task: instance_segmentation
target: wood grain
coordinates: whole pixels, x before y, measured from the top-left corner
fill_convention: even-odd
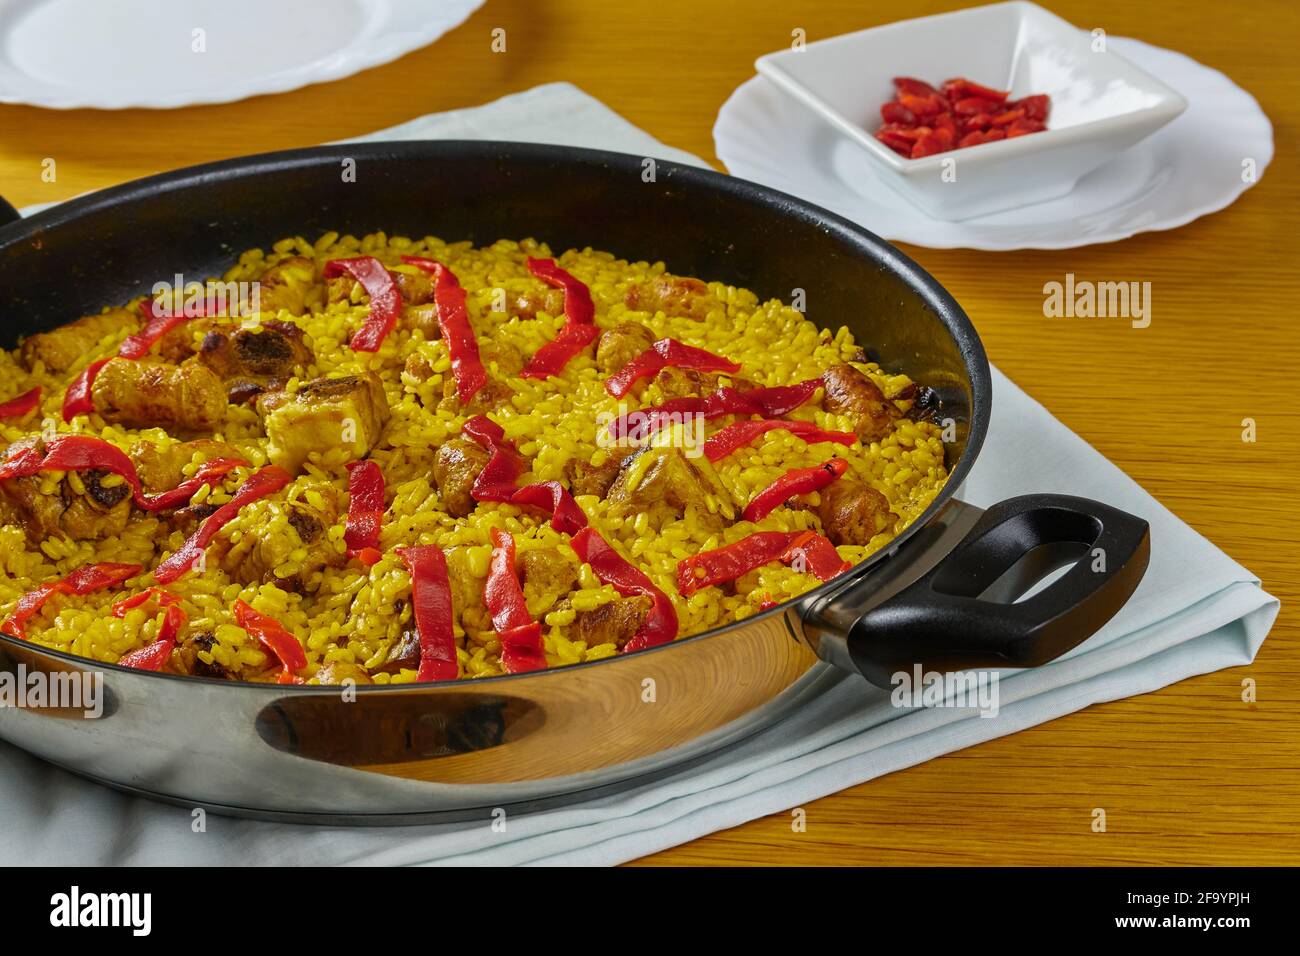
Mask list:
[[[1078,250],[1005,254],[907,249],[961,300],[977,324],[993,360],[1013,379],[1191,525],[1260,577],[1283,602],[1282,616],[1254,665],[1192,679],[1157,693],[1101,706],[810,803],[807,833],[792,833],[788,814],[777,814],[648,858],[643,863],[1211,864],[1300,862],[1300,760],[1297,756],[1300,636],[1292,606],[1300,595],[1295,449],[1300,420],[1294,395],[1300,355],[1294,312],[1300,288],[1300,190],[1296,157],[1300,99],[1293,52],[1300,10],[1292,4],[1054,0],[1051,8],[1079,25],[1171,47],[1223,71],[1256,96],[1276,127],[1277,157],[1260,184],[1227,210],[1175,230]],[[551,80],[574,82],[665,142],[715,160],[710,132],[719,105],[750,74],[755,56],[786,45],[797,26],[812,39],[961,5],[916,0],[902,7],[873,0],[762,0],[739,7],[724,0],[662,0],[648,4],[609,4],[586,0],[492,0],[469,21],[434,46],[344,81],[244,103],[165,112],[60,112],[0,106],[0,192],[17,205],[60,199],[154,172],[239,154],[306,145],[356,135],[435,111],[474,105]],[[1142,331],[1114,321],[1043,318],[1042,285],[1068,272],[1087,278],[1152,282],[1153,323]],[[1258,704],[1241,703],[1241,680],[1258,681]],[[1090,832],[1094,807],[1107,809],[1108,833]],[[490,31],[506,28],[507,52],[491,53]],[[1244,417],[1258,422],[1258,442],[1241,442]],[[57,160],[57,181],[42,182],[42,159]]]

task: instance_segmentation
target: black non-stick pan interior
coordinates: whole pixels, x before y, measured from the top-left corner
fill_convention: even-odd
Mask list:
[[[313,239],[330,230],[359,235],[371,232],[489,243],[502,238],[538,237],[555,249],[592,246],[632,260],[664,261],[672,272],[733,283],[788,302],[802,289],[809,317],[826,328],[847,325],[880,363],[936,390],[959,433],[949,452],[950,465],[963,459],[973,422],[975,439],[981,438],[988,396],[987,368],[981,346],[962,311],[931,278],[890,245],[816,207],[731,177],[635,156],[528,144],[445,141],[324,147],[231,160],[147,179],[84,197],[0,230],[0,344],[11,347],[19,337],[128,300],[180,272],[188,281],[222,273],[240,251],[296,234]]]

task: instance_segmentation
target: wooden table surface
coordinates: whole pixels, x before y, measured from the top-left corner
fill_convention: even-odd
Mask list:
[[[954,294],[974,319],[994,363],[1193,527],[1259,576],[1284,607],[1255,664],[1196,678],[1148,695],[1100,706],[864,784],[807,805],[807,832],[793,833],[788,813],[777,814],[648,858],[645,863],[884,864],[1227,864],[1300,862],[1299,630],[1293,604],[1300,598],[1295,450],[1300,421],[1294,394],[1300,356],[1295,303],[1300,295],[1300,166],[1296,158],[1300,89],[1294,55],[1300,9],[1292,4],[1052,0],[1052,9],[1078,24],[1176,49],[1229,75],[1257,98],[1274,123],[1278,156],[1260,183],[1229,209],[1170,232],[1068,251],[999,253],[907,249]],[[810,40],[960,5],[920,0],[902,6],[871,0],[603,3],[592,0],[491,0],[468,22],[432,46],[344,81],[236,104],[171,111],[64,112],[0,105],[0,193],[17,205],[60,199],[155,172],[245,153],[310,145],[364,133],[435,111],[471,106],[551,80],[572,81],[663,141],[716,161],[710,130],[720,104],[752,71],[755,56],[788,45],[792,29],[803,28]],[[1125,322],[1044,319],[1042,284],[1067,272],[1094,279],[1151,281],[1154,321],[1139,331]],[[1092,809],[1106,808],[1107,833],[1092,832]],[[491,52],[491,31],[506,29],[506,53]],[[1257,681],[1257,703],[1241,702],[1245,677]],[[1241,441],[1246,416],[1258,422],[1258,441]],[[57,181],[41,180],[45,158],[56,159]]]

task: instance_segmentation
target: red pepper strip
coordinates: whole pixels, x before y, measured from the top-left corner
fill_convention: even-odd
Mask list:
[[[90,363],[77,377],[66,391],[62,407],[62,415],[65,422],[70,422],[77,414],[88,414],[94,410],[92,391],[94,379],[109,359],[105,358]]]
[[[811,573],[824,582],[850,569],[852,565],[842,559],[832,542],[824,536],[810,531],[797,535],[790,547],[782,557],[783,561],[792,565],[796,571]]]
[[[657,374],[662,369],[669,366],[700,371],[712,371],[734,373],[740,371],[741,365],[703,349],[690,346],[672,338],[665,338],[657,341],[641,354],[630,361],[605,381],[606,392],[615,397],[622,397],[639,379]]]
[[[599,335],[599,329],[593,325],[583,325],[567,322],[553,339],[536,352],[525,369],[520,373],[522,378],[546,378],[560,374],[571,359],[585,349]]]
[[[489,452],[491,457],[471,488],[471,496],[477,501],[493,501],[508,502],[514,495],[518,479],[526,470],[525,462],[511,443],[506,440],[501,426],[484,415],[476,415],[466,421],[462,427],[462,432]]]
[[[305,668],[308,663],[304,649],[296,637],[274,619],[255,610],[241,599],[237,599],[232,606],[235,623],[255,638],[280,661],[283,668],[279,683],[297,683],[295,672]]]
[[[179,549],[155,568],[153,577],[158,584],[168,584],[185,574],[204,553],[207,546],[224,525],[233,520],[244,505],[278,491],[293,479],[288,472],[277,466],[267,466],[250,476],[236,491],[232,498],[207,517]]]
[[[678,563],[677,584],[680,594],[688,596],[706,587],[735,580],[752,570],[782,558],[790,548],[796,535],[784,532],[756,532],[730,545],[688,557]]]
[[[172,604],[166,607],[162,624],[157,637],[150,645],[123,656],[118,662],[121,666],[152,671],[160,671],[175,648],[179,631],[187,621],[187,616],[179,606]]]
[[[431,273],[435,279],[434,294],[439,327],[442,337],[447,343],[453,375],[457,385],[458,400],[464,405],[487,383],[487,374],[482,364],[475,335],[471,327],[466,306],[466,294],[453,272],[439,261],[423,257],[402,256],[402,261]]]
[[[416,680],[422,682],[457,679],[459,673],[453,623],[453,609],[448,572],[444,552],[436,546],[422,545],[396,549],[411,573],[413,612],[420,644],[420,660]]]
[[[126,454],[115,446],[101,439],[85,435],[60,435],[44,443],[43,449],[36,443],[0,465],[0,480],[32,476],[43,471],[70,471],[101,470],[120,475],[132,490],[134,502],[144,511],[157,511],[173,507],[189,500],[201,485],[214,483],[235,468],[247,464],[241,459],[214,458],[200,466],[194,477],[182,481],[176,488],[154,494],[145,493],[134,465]]]
[[[543,651],[541,625],[529,613],[515,568],[515,544],[512,535],[494,527],[491,533],[493,548],[489,569],[484,588],[484,603],[491,617],[494,629],[501,641],[501,662],[506,671],[511,674],[543,669],[547,666]]]
[[[833,544],[823,536],[811,531],[801,532],[756,532],[730,545],[695,555],[679,562],[677,574],[678,591],[686,597],[706,587],[732,581],[762,566],[778,560],[792,564],[800,561],[804,566],[794,568],[802,573],[812,573],[824,582],[849,569],[851,565],[840,558]],[[776,605],[768,596],[760,605],[763,609]]]
[[[671,600],[656,586],[644,572],[627,561],[595,530],[589,527],[582,530],[572,538],[571,545],[582,561],[589,565],[601,581],[612,586],[623,596],[646,595],[652,599],[652,606],[645,623],[624,647],[622,652],[630,652],[671,642],[678,634],[678,619]]]
[[[752,522],[760,521],[785,501],[797,495],[811,493],[827,486],[844,474],[848,468],[848,462],[839,458],[833,458],[817,466],[789,470],[756,495],[745,508],[742,516],[744,520]]]
[[[128,336],[119,347],[118,356],[134,360],[144,357],[158,341],[173,329],[193,318],[206,316],[206,302],[199,303],[197,309],[190,314],[184,307],[178,308],[174,305],[164,314],[158,312],[155,300],[147,298],[141,301],[139,308],[145,320],[145,324],[141,331]]]
[[[355,351],[376,352],[395,325],[402,303],[401,295],[391,275],[379,260],[369,255],[351,258],[330,260],[324,266],[322,274],[325,279],[335,278],[346,273],[362,285],[370,300],[370,312],[366,323],[352,337],[348,345]]]
[[[378,464],[372,461],[351,462],[347,467],[349,475],[349,504],[344,537],[348,556],[357,559],[367,566],[373,565],[381,555],[377,548],[385,506],[385,481]]]
[[[768,419],[742,421],[726,426],[705,441],[704,452],[709,461],[715,462],[752,442],[761,435],[776,429],[784,429],[801,438],[807,443],[834,442],[850,447],[858,438],[854,433],[844,432],[824,431],[810,422]]]
[[[61,579],[44,584],[24,594],[18,601],[13,610],[0,625],[0,633],[26,640],[25,624],[52,597],[57,594],[85,595],[100,590],[119,585],[142,571],[142,566],[135,564],[107,563],[82,565]]]
[[[179,596],[161,587],[152,586],[140,592],[118,601],[111,605],[110,610],[113,617],[123,618],[128,610],[138,607],[146,603],[151,599],[156,599],[160,606],[167,607],[177,604],[181,600]]]
[[[562,533],[573,534],[587,525],[587,517],[570,493],[557,480],[528,484],[514,492],[509,502],[516,505],[527,505],[539,508],[552,513],[551,528]]]
[[[494,501],[541,508],[552,515],[551,526],[556,531],[571,534],[587,525],[587,517],[568,491],[557,481],[532,483],[521,488],[515,485],[526,469],[525,462],[511,443],[506,440],[501,426],[481,414],[468,420],[462,427],[462,432],[487,450],[491,457],[471,488],[471,495],[475,501]]]
[[[40,405],[41,387],[37,386],[28,391],[8,401],[0,403],[0,419],[15,418],[25,416]]]
[[[758,415],[765,418],[779,418],[808,401],[822,385],[822,378],[818,377],[792,385],[742,390],[726,387],[704,397],[689,396],[671,400],[621,416],[608,426],[609,434],[616,439],[641,440],[676,420],[697,414],[707,420],[727,415]]]
[[[571,359],[579,353],[597,337],[599,330],[594,324],[595,309],[588,286],[557,265],[553,259],[538,259],[529,257],[527,264],[529,271],[543,282],[564,291],[565,324],[555,338],[540,349],[532,358],[520,376],[526,378],[547,378],[560,373]]]

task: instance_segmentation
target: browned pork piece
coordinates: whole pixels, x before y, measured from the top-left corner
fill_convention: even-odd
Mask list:
[[[342,447],[350,451],[352,460],[364,457],[376,443],[389,414],[389,407],[381,380],[377,374],[369,372],[359,375],[336,378],[321,378],[305,383],[296,393],[268,392],[258,397],[257,404],[269,441],[267,451],[272,462],[296,474],[311,453]]]
[[[819,492],[821,500],[818,513],[826,536],[836,545],[868,545],[875,536],[891,527],[898,517],[891,512],[889,503],[885,496],[868,485],[846,475]]]
[[[395,642],[390,646],[383,662],[372,669],[377,673],[397,674],[404,669],[418,670],[421,654],[421,650],[418,631],[412,625],[405,628]]]
[[[649,328],[638,322],[623,322],[603,332],[597,341],[596,362],[600,371],[606,374],[612,374],[622,369],[625,365],[648,349],[655,342],[655,336]]]
[[[706,283],[696,278],[674,276],[665,273],[651,280],[630,285],[625,293],[624,302],[628,309],[652,313],[661,312],[668,316],[683,316],[701,321],[705,319],[711,311],[722,309],[723,305],[719,299],[711,293]]]
[[[267,269],[258,279],[258,309],[270,315],[284,309],[294,316],[307,313],[307,296],[316,280],[316,266],[311,259],[301,256],[293,256],[282,260]]]
[[[472,486],[490,459],[489,453],[476,442],[466,438],[454,438],[441,445],[435,455],[432,472],[437,487],[442,507],[451,517],[465,517],[475,509],[475,503],[470,493]]]
[[[99,539],[121,533],[131,515],[130,487],[119,478],[99,469],[66,474],[53,493],[42,493],[41,488],[47,477],[42,475],[0,480],[0,519],[20,524],[32,543],[38,545],[48,537],[65,537],[75,540]],[[34,446],[44,447],[40,438],[27,438],[6,449],[5,459],[18,454]]]
[[[434,283],[430,274],[413,266],[403,265],[389,268],[389,273],[398,289],[404,306],[420,306],[434,303]],[[329,304],[355,301],[354,294],[361,286],[351,275],[342,274],[326,280],[326,299]],[[435,314],[430,310],[429,315]]]
[[[683,517],[692,512],[705,528],[720,529],[734,510],[728,493],[678,448],[652,448],[643,450],[625,459],[618,477],[608,492],[612,515],[627,518],[646,512],[655,527],[672,517]],[[648,462],[643,462],[644,456],[649,456]]]
[[[201,651],[211,656],[211,650],[216,642],[213,634],[209,632],[198,632],[185,635],[178,640],[177,647],[169,662],[175,670],[186,675],[228,680],[238,680],[238,675],[215,660],[206,663],[199,655]]]
[[[351,679],[356,685],[367,685],[373,683],[372,679],[362,666],[352,663],[341,661],[332,661],[323,665],[317,672],[315,676],[320,684],[340,685]]]
[[[640,595],[626,598],[617,598],[592,610],[575,612],[575,618],[568,628],[570,639],[586,641],[588,648],[611,642],[621,649],[645,623],[652,605],[650,598]],[[566,598],[555,606],[555,610],[560,611],[572,606]]]
[[[529,320],[536,318],[540,311],[556,317],[564,312],[564,295],[563,290],[551,287],[547,287],[520,293],[508,298],[506,311],[509,316]]]
[[[850,415],[854,420],[854,429],[864,444],[880,439],[888,433],[894,421],[901,417],[899,410],[864,373],[847,364],[840,364],[829,369],[823,377],[825,393],[823,408],[829,412]]]
[[[518,557],[518,571],[526,601],[530,608],[540,608],[539,615],[547,613],[562,598],[566,597],[578,584],[578,568],[553,548],[524,550]]]
[[[302,373],[315,358],[303,341],[303,332],[295,323],[272,320],[257,326],[246,328],[230,325],[208,331],[201,340],[197,361],[211,369],[226,383],[228,400],[237,404],[249,401],[265,391],[282,388],[293,375]]]
[[[298,495],[280,505],[287,514],[288,536],[246,534],[236,543],[221,535],[213,542],[211,553],[220,566],[231,578],[244,584],[273,583],[285,590],[300,592],[307,587],[312,573],[328,566],[340,566],[347,561],[327,534],[329,528],[337,523],[344,512],[341,491],[328,482],[314,481],[298,487]],[[277,569],[292,559],[291,555],[301,549],[306,556],[298,560],[301,569],[283,578],[277,575]]]
[[[608,459],[601,465],[597,466],[581,459],[569,459],[564,465],[563,474],[570,491],[574,496],[589,495],[604,498],[619,475],[623,462],[623,458],[613,457]]]
[[[139,315],[128,310],[119,308],[100,314],[83,317],[47,332],[38,333],[25,338],[20,349],[21,360],[28,371],[32,370],[37,362],[42,362],[47,371],[56,374],[68,371],[80,362],[107,336],[123,328],[133,332],[139,327]]]
[[[746,389],[754,387],[752,382],[735,376],[704,372],[690,369],[683,369],[669,366],[659,371],[653,380],[665,400],[691,396],[705,396],[714,392],[725,383],[735,388]]]
[[[161,427],[170,431],[193,432],[211,432],[225,421],[228,406],[224,384],[210,369],[196,364],[172,365],[114,358],[101,368],[92,386],[92,399],[96,410],[106,421],[136,428]]]
[[[143,440],[137,441],[128,449],[128,454],[136,468],[144,490],[152,495],[178,486],[186,477],[182,469],[198,457],[202,462],[219,458],[236,459],[243,457],[239,450],[227,443],[206,439],[193,441],[167,444]]]
[[[455,413],[462,413],[469,416],[497,411],[508,405],[514,393],[511,387],[491,377],[486,382],[472,397],[468,403],[461,403],[457,393],[457,385],[452,375],[447,375],[443,382],[444,397],[438,404],[438,409]]]

